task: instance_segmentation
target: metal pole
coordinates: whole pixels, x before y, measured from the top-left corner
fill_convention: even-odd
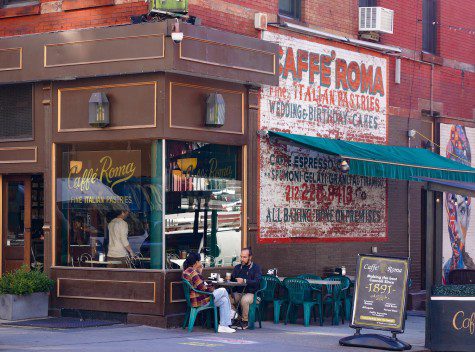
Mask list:
[[[434,198],[434,192],[427,188],[426,195],[426,212],[425,216],[426,222],[426,288],[426,315],[425,338],[425,347],[430,347],[431,336],[430,335],[430,305],[431,289],[433,284],[434,254],[434,206],[433,202]]]

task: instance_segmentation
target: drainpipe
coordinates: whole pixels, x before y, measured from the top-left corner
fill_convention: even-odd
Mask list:
[[[430,86],[430,117],[433,118],[433,83],[434,67],[434,63],[431,63],[431,69]]]

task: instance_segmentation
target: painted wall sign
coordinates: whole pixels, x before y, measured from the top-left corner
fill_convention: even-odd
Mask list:
[[[446,283],[450,271],[456,269],[475,269],[475,212],[472,210],[475,199],[461,195],[449,193],[444,193],[443,230],[443,279]],[[459,125],[441,124],[440,129],[441,155],[464,164],[474,166],[475,162],[472,157],[471,153],[475,145],[475,128],[470,128]]]
[[[262,38],[280,44],[279,87],[264,86],[261,92],[260,107],[260,129],[280,131],[298,134],[384,144],[386,140],[387,68],[386,59],[265,31]],[[260,138],[260,169],[260,221],[259,242],[323,241],[364,240],[385,240],[387,232],[386,180],[342,174],[337,170],[338,160],[329,156],[305,149],[270,142],[267,138]]]
[[[475,344],[475,302],[473,297],[456,297],[457,301],[452,297],[432,297],[430,304],[431,317],[435,317],[430,320],[430,346],[431,351],[472,351]]]
[[[353,306],[352,325],[356,327],[402,332],[404,329],[404,318],[408,273],[408,260],[388,257],[370,256],[359,255],[357,266],[357,276]]]

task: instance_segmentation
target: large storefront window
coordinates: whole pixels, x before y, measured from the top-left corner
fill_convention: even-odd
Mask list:
[[[196,251],[201,253],[205,266],[228,266],[233,264],[237,259],[241,244],[242,174],[240,164],[240,147],[191,142],[167,141],[166,146],[167,161],[166,166],[166,204],[165,227],[166,249],[166,268],[181,268],[188,251]]]
[[[156,269],[180,269],[189,251],[196,251],[202,254],[204,266],[231,266],[237,261],[241,245],[242,179],[240,147],[191,142],[166,141],[166,153],[164,141],[144,141],[116,143],[88,143],[58,146],[58,157],[56,189],[56,263],[63,266]],[[165,182],[166,188],[165,195],[162,186]]]
[[[136,142],[66,145],[59,146],[56,191],[56,224],[57,264],[65,266],[142,268],[163,269],[163,221],[162,206],[163,162],[162,141],[150,141],[148,142]]]

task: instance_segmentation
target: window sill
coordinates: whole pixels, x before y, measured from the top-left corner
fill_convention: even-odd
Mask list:
[[[65,11],[69,11],[89,8],[107,6],[114,5],[114,0],[63,0],[62,5],[62,10]]]
[[[281,14],[278,14],[277,18],[279,23],[286,22],[298,25],[306,26],[306,24],[299,19],[291,17],[286,16]]]
[[[37,3],[35,4],[20,6],[10,7],[0,8],[0,18],[4,18],[17,17],[23,16],[36,15],[40,14],[40,5],[41,4]]]
[[[443,63],[443,59],[441,56],[434,54],[422,51],[421,54],[421,61],[422,61],[435,64],[438,65],[442,65]]]

